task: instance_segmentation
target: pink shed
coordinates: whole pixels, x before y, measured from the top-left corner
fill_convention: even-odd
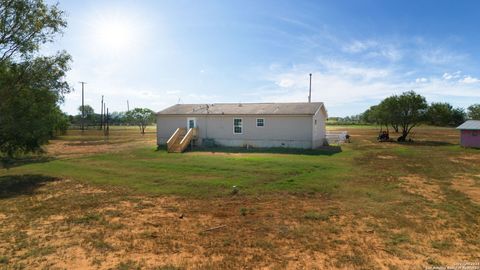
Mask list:
[[[471,147],[480,148],[480,120],[469,120],[456,128],[460,130],[460,142],[461,146],[466,147]]]

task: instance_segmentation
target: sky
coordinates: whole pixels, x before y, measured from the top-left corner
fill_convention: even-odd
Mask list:
[[[157,111],[178,103],[261,102],[307,102],[310,72],[312,74],[312,101],[324,102],[330,116],[357,115],[387,96],[413,90],[425,96],[429,102],[448,102],[457,107],[465,108],[474,103],[480,103],[480,35],[478,29],[480,22],[480,1],[415,0],[381,1],[360,0],[356,1],[263,1],[251,0],[211,1],[207,0],[193,1],[174,0],[170,1],[74,1],[60,0],[59,7],[66,12],[68,26],[55,42],[44,47],[41,51],[47,54],[64,49],[74,57],[66,79],[75,90],[66,96],[62,109],[69,114],[76,114],[81,101],[81,85],[77,82],[85,80],[85,102],[99,112],[102,94],[110,111],[126,111],[128,99],[131,108],[144,107]]]

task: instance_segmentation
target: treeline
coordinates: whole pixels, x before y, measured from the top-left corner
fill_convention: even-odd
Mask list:
[[[132,110],[125,112],[113,112],[108,114],[108,119],[106,114],[100,113],[96,113],[93,108],[89,105],[85,105],[82,111],[82,105],[78,109],[78,113],[75,115],[68,115],[69,128],[81,128],[82,124],[83,124],[85,128],[94,127],[98,127],[108,122],[109,125],[137,125],[143,135],[146,127],[151,124],[155,123],[156,119],[155,114],[151,109],[145,108],[136,108]]]
[[[329,124],[348,125],[377,124],[382,125],[386,125],[398,132],[398,127],[396,119],[399,114],[401,113],[399,105],[399,96],[392,96],[385,99],[377,105],[372,106],[363,113],[356,115],[344,117],[329,117]],[[450,104],[446,102],[433,102],[429,104],[428,103],[426,108],[422,109],[421,116],[421,123],[435,126],[446,127],[456,127],[469,119],[480,120],[480,104],[474,104],[468,107],[466,110],[462,108],[455,108]]]

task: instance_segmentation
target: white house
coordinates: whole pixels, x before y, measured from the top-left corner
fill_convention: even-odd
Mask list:
[[[213,140],[216,145],[235,147],[281,147],[304,148],[315,148],[321,146],[325,143],[327,112],[322,102],[314,102],[310,103],[261,103],[177,104],[157,113],[157,145],[167,145],[170,152],[182,152],[190,144],[191,140],[197,145],[205,144]]]

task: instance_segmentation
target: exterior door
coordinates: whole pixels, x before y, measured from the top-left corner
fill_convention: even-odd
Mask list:
[[[193,128],[197,127],[196,122],[196,118],[187,118],[187,129]]]

